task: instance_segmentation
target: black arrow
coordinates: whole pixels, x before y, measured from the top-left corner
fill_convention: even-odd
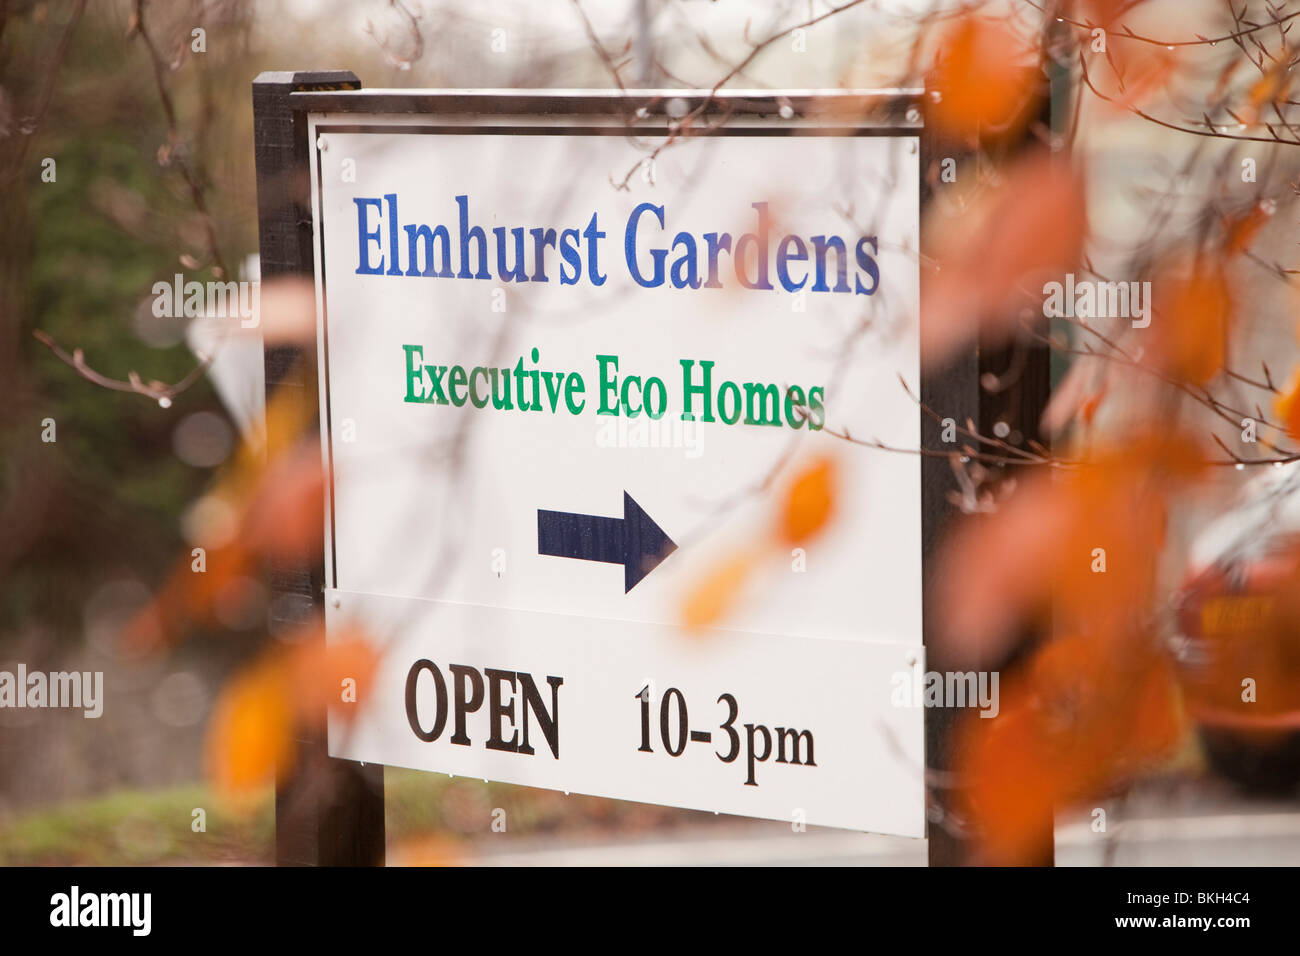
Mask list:
[[[625,491],[623,518],[616,518],[538,509],[538,551],[540,555],[571,558],[623,565],[625,573],[625,593],[629,591],[678,547]]]

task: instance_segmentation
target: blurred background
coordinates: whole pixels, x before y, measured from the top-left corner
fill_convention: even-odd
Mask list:
[[[1110,548],[1150,575],[1149,586],[1097,597],[1066,570],[1041,583],[1045,594],[1066,597],[1064,637],[1096,634],[1103,651],[1078,650],[1084,660],[1154,660],[1172,688],[1155,730],[1088,685],[1066,688],[1112,718],[1069,726],[1119,759],[1092,757],[1044,732],[1014,745],[1029,767],[1081,767],[1070,779],[1042,778],[1027,809],[998,795],[935,824],[997,834],[1052,807],[1059,864],[1300,863],[1298,637],[1290,594],[1295,577],[1291,463],[1296,442],[1295,198],[1300,182],[1300,129],[1293,129],[1291,5],[1245,1],[1239,14],[1216,2],[975,3],[857,2],[838,12],[820,0],[526,0],[462,3],[433,0],[181,0],[165,3],[0,0],[0,670],[103,672],[108,706],[95,721],[68,710],[0,709],[0,863],[266,863],[274,859],[273,786],[249,768],[214,767],[213,723],[224,691],[266,653],[268,596],[256,573],[229,574],[204,597],[210,613],[186,615],[184,640],[168,632],[169,583],[220,510],[258,497],[239,448],[256,447],[262,418],[260,341],[254,335],[217,350],[201,320],[155,317],[153,284],[173,277],[256,278],[258,241],[250,82],[262,70],[351,69],[366,87],[555,88],[626,87],[783,89],[929,88],[926,120],[945,144],[927,181],[943,191],[942,157],[955,156],[963,175],[929,210],[948,273],[984,278],[959,294],[939,286],[945,335],[1051,346],[1054,395],[1044,427],[1054,443],[1013,466],[1061,473],[1120,441],[1127,469],[1169,478],[1132,499],[1069,477],[1052,492],[1004,478],[1002,461],[962,458],[975,507],[1042,491],[1034,505],[1064,516],[1075,501],[1102,509],[1131,534]],[[925,863],[924,842],[788,826],[390,769],[385,780],[390,863]],[[1024,318],[1024,276],[1047,267],[1097,279],[1152,280],[1166,313],[1186,318],[1174,341],[1136,338],[1122,326]],[[1014,134],[1078,169],[1080,215],[1072,219],[1069,184],[1037,181],[1006,143]],[[994,562],[987,576],[969,580],[954,572],[954,607],[975,591],[1014,603],[1028,569]],[[980,661],[1034,676],[1032,653],[989,640]],[[1263,722],[1236,714],[1244,674],[1272,693]],[[1026,560],[1049,556],[1073,529],[1047,521],[1025,548]],[[1016,764],[991,743],[969,773],[997,776]],[[995,538],[954,544],[957,567],[981,565]],[[1029,675],[1023,685],[1037,714],[1059,687]],[[991,841],[988,859],[1016,859],[1015,832]],[[1184,467],[1166,441],[1184,436],[1197,461]],[[1116,603],[1124,625],[1077,612]],[[491,832],[491,809],[507,810],[509,832]],[[1126,700],[1166,699],[1144,682]],[[957,624],[972,634],[996,630],[987,620]],[[965,130],[953,110],[986,120]],[[194,808],[206,809],[206,831],[194,831]],[[984,452],[992,435],[963,438]],[[1159,535],[1141,519],[1160,511]]]

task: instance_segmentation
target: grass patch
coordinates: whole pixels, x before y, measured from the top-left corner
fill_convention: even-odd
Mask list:
[[[274,802],[270,788],[237,805],[219,799],[207,785],[197,784],[152,791],[122,790],[94,799],[25,810],[0,819],[0,865],[82,865],[270,864],[274,862]],[[390,858],[395,862],[416,862],[437,857],[452,860],[471,851],[476,841],[563,833],[593,837],[614,834],[631,835],[688,822],[715,819],[711,814],[557,792],[389,767],[385,772],[386,826]],[[205,832],[194,832],[195,808],[205,810]],[[436,852],[417,849],[435,845]]]
[[[272,862],[274,841],[273,801],[269,790],[238,807],[218,800],[207,786],[193,785],[156,791],[120,790],[103,797],[25,812],[0,820],[0,865],[144,865],[180,863]],[[203,809],[206,832],[194,832],[195,809]]]

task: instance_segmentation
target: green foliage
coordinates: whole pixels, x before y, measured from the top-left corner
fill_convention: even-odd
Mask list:
[[[35,811],[0,822],[0,865],[129,865],[246,863],[267,864],[274,860],[274,806],[269,788],[237,806],[222,803],[206,786],[187,786],[148,792],[122,790],[101,798]],[[385,773],[385,826],[390,849],[435,833],[459,843],[500,839],[491,829],[493,809],[503,808],[510,837],[578,830],[589,835],[602,829],[622,833],[713,818],[711,814],[576,795],[389,767]],[[194,833],[191,828],[194,807],[206,811],[206,832]]]
[[[18,172],[18,184],[3,196],[6,235],[0,236],[3,273],[22,280],[0,307],[13,332],[9,339],[22,380],[0,383],[9,411],[0,413],[0,502],[8,512],[29,517],[0,551],[0,647],[23,630],[69,644],[80,640],[81,607],[106,580],[133,577],[152,585],[183,547],[177,519],[212,476],[179,460],[172,451],[172,430],[191,411],[221,409],[205,379],[165,408],[141,394],[113,391],[89,382],[33,338],[36,329],[48,334],[69,352],[80,348],[89,367],[116,380],[138,371],[142,379],[175,382],[197,361],[175,332],[160,348],[141,339],[141,326],[164,323],[149,312],[152,284],[180,272],[203,281],[211,274],[182,268],[178,253],[203,254],[193,243],[201,234],[193,201],[176,167],[161,165],[158,148],[170,139],[148,61],[138,38],[125,37],[113,13],[92,7],[78,29],[57,77],[56,93]],[[24,41],[42,47],[62,28],[22,17],[8,25],[14,36],[0,81],[32,103],[40,90],[22,90],[18,72],[40,79],[15,53]],[[193,90],[208,80],[209,63],[190,61],[165,79],[177,100],[182,139],[172,152],[190,148]],[[243,227],[222,252],[234,263],[252,246],[255,236]],[[202,156],[190,159],[210,192],[208,202],[221,209],[220,187],[207,181]],[[55,182],[41,182],[41,161],[48,156],[58,163]],[[57,442],[42,443],[42,421],[56,422]],[[224,134],[209,115],[204,136],[219,138]]]
[[[220,804],[208,789],[199,785],[159,791],[120,791],[100,799],[70,804],[17,817],[0,825],[0,865],[145,865],[170,863],[272,862],[274,838],[273,800],[269,791],[241,808]],[[205,832],[193,832],[194,808],[205,809]]]

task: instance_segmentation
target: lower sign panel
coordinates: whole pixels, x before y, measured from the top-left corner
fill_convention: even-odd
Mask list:
[[[894,689],[924,671],[923,648],[887,643],[828,640],[720,630],[693,635],[659,624],[567,616],[466,604],[331,591],[326,604],[330,640],[347,624],[360,623],[375,642],[380,659],[373,681],[360,689],[355,715],[330,714],[329,753],[337,757],[635,801],[915,837],[924,836],[923,711],[891,704]]]

